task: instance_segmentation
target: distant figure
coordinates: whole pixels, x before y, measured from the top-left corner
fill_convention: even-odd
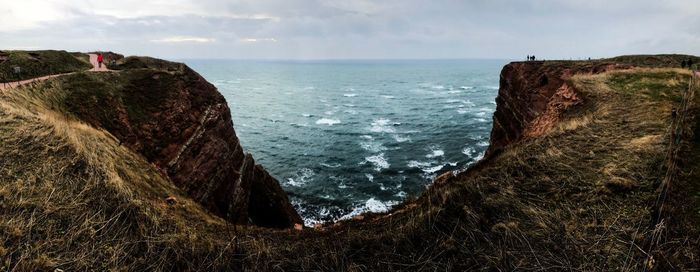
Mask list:
[[[103,61],[103,56],[100,52],[100,54],[98,54],[97,58],[98,64],[98,68],[101,68]]]
[[[533,61],[537,60],[536,59],[535,55],[533,55],[532,57],[531,55],[532,61]]]
[[[685,68],[686,66],[686,60],[682,60],[681,65],[682,68]]]
[[[688,68],[690,69],[694,68],[692,67],[693,63],[692,59],[688,59],[687,64]]]
[[[530,59],[530,55],[527,55],[527,61],[531,60]]]

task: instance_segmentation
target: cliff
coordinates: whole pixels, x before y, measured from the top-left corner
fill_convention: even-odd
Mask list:
[[[154,59],[133,57],[117,61],[115,68],[123,70],[96,78],[85,75],[70,76],[62,79],[62,86],[67,95],[64,101],[65,107],[69,113],[90,124],[108,131],[120,140],[122,144],[141,154],[160,169],[179,187],[212,212],[238,224],[252,223],[261,226],[284,228],[302,222],[276,180],[259,165],[247,165],[243,162],[253,163],[252,156],[243,152],[235,133],[229,109],[225,100],[215,87],[187,66]]]
[[[573,106],[583,103],[583,98],[576,91],[572,85],[571,78],[575,75],[588,75],[602,73],[612,70],[630,68],[630,65],[606,62],[570,65],[552,64],[538,61],[536,62],[513,62],[504,67],[500,75],[500,86],[498,95],[496,99],[497,108],[493,116],[493,124],[490,141],[486,154],[488,156],[525,137],[535,137],[543,134],[556,125],[565,111]]]
[[[631,56],[595,61],[512,62],[503,69],[489,155],[477,165],[454,175],[445,175],[418,197],[409,199],[386,213],[368,213],[348,220],[300,230],[278,230],[250,225],[244,228],[230,222],[251,222],[264,226],[287,226],[297,218],[280,187],[266,171],[240,149],[225,101],[210,84],[184,65],[148,58],[126,58],[110,66],[120,72],[100,73],[79,73],[0,92],[0,270],[31,271],[77,270],[176,271],[471,271],[475,270],[692,271],[700,267],[697,249],[700,245],[700,199],[699,170],[700,84],[689,71],[667,67],[683,56]]]
[[[700,59],[696,56],[680,55],[631,55],[592,61],[541,61],[513,62],[503,67],[500,76],[500,85],[498,95],[496,99],[497,108],[494,115],[489,147],[485,156],[492,154],[525,137],[542,135],[558,123],[563,113],[573,106],[584,103],[583,98],[576,90],[572,84],[572,77],[578,75],[591,75],[605,73],[611,71],[629,69],[636,67],[651,68],[678,67],[683,60],[692,59],[697,63]]]

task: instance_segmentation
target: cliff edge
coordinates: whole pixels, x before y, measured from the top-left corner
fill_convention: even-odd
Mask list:
[[[125,58],[109,66],[118,73],[79,73],[0,91],[0,270],[31,271],[75,270],[180,271],[408,271],[539,270],[620,271],[692,271],[700,267],[697,250],[700,246],[700,167],[697,163],[700,153],[700,83],[689,70],[673,68],[686,55],[632,56],[592,61],[515,62],[503,68],[489,156],[461,173],[443,175],[419,197],[409,199],[386,213],[366,213],[352,219],[300,230],[265,228],[256,226],[286,226],[298,219],[275,180],[239,146],[226,103],[213,87],[184,65],[148,58]]]
[[[143,155],[160,169],[179,187],[212,212],[236,224],[252,224],[269,227],[286,228],[302,222],[276,179],[269,175],[263,167],[255,164],[252,155],[244,152],[235,133],[228,104],[214,86],[184,64],[175,63],[144,57],[130,57],[116,60],[110,67],[121,71],[97,78],[81,75],[67,77],[62,80],[63,90],[68,94],[65,101],[66,109],[80,119],[110,132],[125,145]]]

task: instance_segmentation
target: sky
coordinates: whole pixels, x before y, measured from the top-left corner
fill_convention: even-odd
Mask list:
[[[682,53],[700,55],[700,0],[375,0],[55,0],[0,0],[0,49],[60,49],[83,52],[96,50],[113,51],[129,55],[144,55],[174,59],[201,58],[240,59],[424,59],[469,58],[523,59],[529,54],[548,59],[568,59],[608,57],[626,54]]]

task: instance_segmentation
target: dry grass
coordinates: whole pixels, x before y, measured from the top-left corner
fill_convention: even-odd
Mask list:
[[[228,226],[191,201],[139,155],[122,146],[109,133],[89,126],[67,115],[59,106],[67,94],[53,81],[0,94],[0,266],[2,270],[29,271],[59,268],[74,270],[195,270],[300,271],[430,271],[509,270],[638,271],[645,267],[647,237],[656,231],[650,224],[658,187],[666,169],[665,160],[671,113],[687,79],[687,72],[661,69],[619,72],[600,75],[575,77],[572,82],[586,102],[568,111],[558,127],[540,137],[526,139],[442,184],[433,186],[419,198],[411,200],[385,214],[366,214],[363,219],[328,224],[319,229],[272,231],[252,227]],[[698,256],[690,237],[669,233],[657,251],[681,257],[664,259],[674,268],[697,268]],[[174,195],[178,201],[172,207],[163,200]]]
[[[230,267],[236,263],[233,259],[233,249],[224,250],[225,241],[219,233],[226,227],[223,221],[210,215],[183,194],[140,156],[120,145],[114,137],[105,131],[94,128],[52,109],[62,94],[59,86],[51,82],[0,93],[0,207],[0,254],[0,269],[14,271],[50,270],[57,268],[84,270],[107,268],[122,270],[163,270],[205,267]],[[216,260],[212,248],[221,248],[231,256]],[[167,205],[163,199],[174,195],[178,200],[176,205]]]

